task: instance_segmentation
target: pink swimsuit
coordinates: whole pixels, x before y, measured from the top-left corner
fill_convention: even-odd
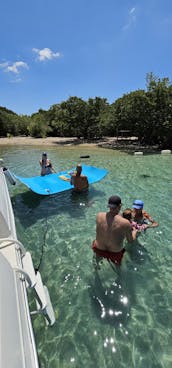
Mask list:
[[[131,227],[137,229],[139,231],[143,231],[149,226],[146,224],[138,224],[137,222],[133,221],[129,222],[131,223]]]

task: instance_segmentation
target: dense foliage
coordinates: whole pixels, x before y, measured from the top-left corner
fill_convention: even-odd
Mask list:
[[[96,98],[89,98],[87,102],[81,98],[75,97],[71,97],[66,101],[51,106],[49,110],[47,111],[41,109],[36,113],[30,116],[20,115],[20,116],[4,107],[0,107],[0,137],[5,136],[30,135],[34,137],[59,136],[64,137],[70,136],[81,137],[87,140],[104,136],[116,136],[120,130],[128,130],[130,136],[138,136],[140,143],[152,145],[157,144],[162,147],[172,148],[172,86],[167,78],[160,79],[149,73],[146,78],[147,83],[146,90],[137,90],[124,95],[111,104],[108,103],[106,98],[94,97]]]

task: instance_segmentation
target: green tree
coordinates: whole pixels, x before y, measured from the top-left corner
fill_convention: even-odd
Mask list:
[[[39,112],[34,114],[31,116],[31,120],[28,128],[29,132],[30,135],[34,137],[41,138],[39,137],[43,138],[47,136],[51,130],[51,129],[47,123],[46,115],[44,111],[43,110],[39,110]]]
[[[87,102],[86,118],[87,124],[87,137],[88,139],[99,138],[101,137],[105,129],[105,118],[107,118],[107,114],[109,106],[109,105],[106,98],[95,97],[93,100],[93,98],[89,98]]]
[[[163,78],[161,79],[153,75],[153,73],[149,73],[147,76],[147,96],[148,96],[152,106],[151,113],[151,120],[152,130],[148,138],[147,135],[147,141],[152,144],[156,143],[162,146],[166,144],[170,144],[169,138],[172,134],[171,132],[172,128],[172,88],[170,84],[169,78]]]

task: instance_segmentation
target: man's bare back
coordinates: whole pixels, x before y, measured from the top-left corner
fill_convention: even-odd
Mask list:
[[[76,191],[82,191],[88,189],[88,180],[86,176],[82,175],[78,176],[79,175],[74,174],[72,178],[72,182]]]
[[[120,215],[116,214],[114,216],[114,213],[110,211],[108,213],[102,212],[98,213],[96,221],[96,245],[99,249],[108,251],[113,252],[119,252],[122,248],[123,250],[123,242],[125,238],[126,238],[128,242],[132,242],[133,240],[131,227],[129,222]]]
[[[96,240],[94,240],[92,244],[92,248],[95,254],[93,259],[95,259],[97,265],[102,258],[105,258],[109,261],[111,261],[117,265],[120,265],[124,254],[125,250],[123,243],[125,238],[126,238],[128,242],[132,242],[136,239],[137,231],[135,228],[132,232],[130,222],[122,217],[119,213],[122,205],[120,196],[115,196],[111,196],[108,201],[109,212],[98,212],[96,219]]]
[[[76,173],[72,175],[70,182],[71,182],[71,185],[74,185],[74,190],[78,192],[81,192],[87,190],[89,186],[88,180],[87,176],[81,174],[82,170],[82,167],[79,163],[76,168]]]

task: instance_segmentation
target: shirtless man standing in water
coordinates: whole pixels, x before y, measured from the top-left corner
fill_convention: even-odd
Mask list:
[[[137,234],[137,229],[132,230],[129,221],[122,217],[119,213],[122,205],[120,196],[115,195],[110,197],[108,201],[109,212],[98,212],[96,220],[96,240],[93,241],[92,248],[96,255],[96,261],[99,262],[102,258],[106,258],[107,260],[112,262],[120,266],[125,250],[123,244],[125,237],[129,243],[133,242],[136,238]]]

